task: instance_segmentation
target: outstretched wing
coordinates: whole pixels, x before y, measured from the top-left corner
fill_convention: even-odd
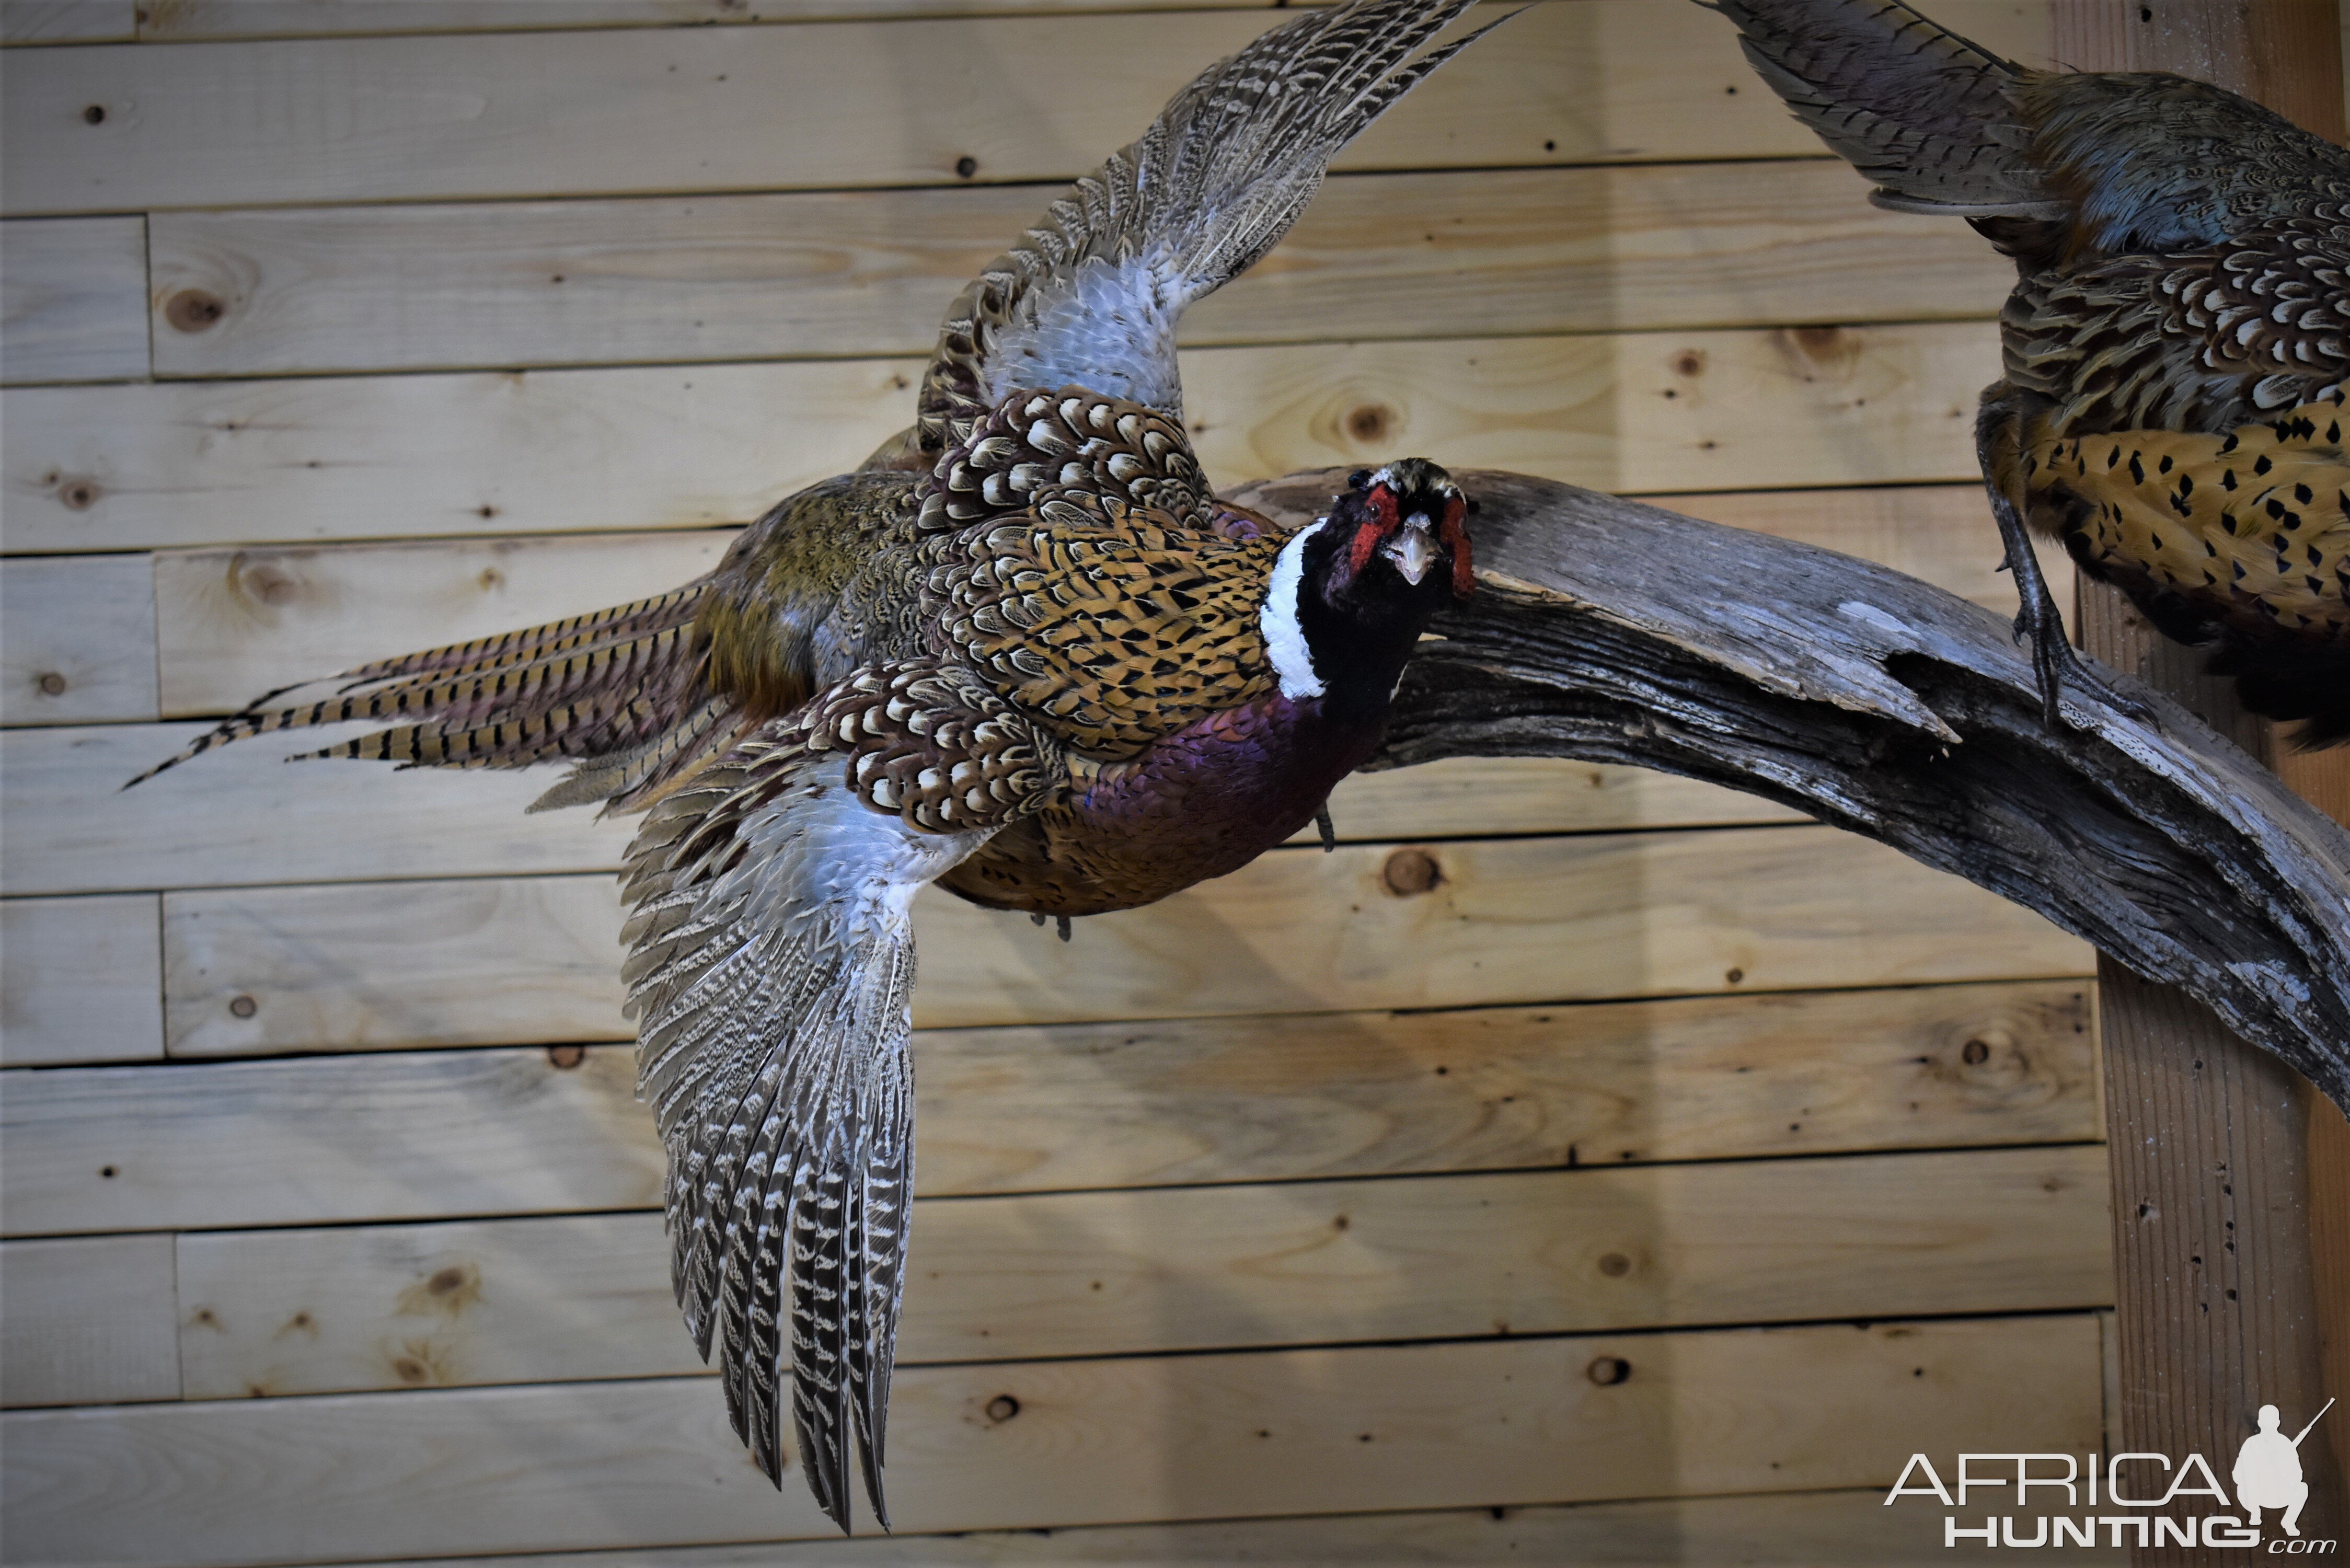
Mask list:
[[[911,1177],[912,1085],[907,1047],[914,957],[908,908],[915,892],[1041,802],[1065,774],[1057,747],[965,671],[928,660],[860,670],[756,733],[650,810],[625,865],[629,1006],[639,1023],[639,1090],[652,1103],[670,1161],[666,1201],[675,1291],[702,1355],[717,1350],[733,1423],[771,1480],[782,1476],[779,1387],[788,1364],[796,1447],[819,1505],[847,1530],[848,1437],[853,1428],[869,1500],[886,1526],[880,1472]]]
[[[1472,0],[1359,0],[1297,16],[1204,72],[1174,98],[1145,134],[1074,185],[1025,235],[967,287],[949,312],[922,388],[914,443],[931,458],[964,438],[971,422],[1013,392],[1078,386],[1181,417],[1174,330],[1183,308],[1244,272],[1279,240],[1315,194],[1330,159],[1420,79],[1483,32],[1411,57]]]

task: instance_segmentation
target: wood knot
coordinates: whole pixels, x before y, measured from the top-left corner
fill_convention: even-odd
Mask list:
[[[1678,375],[1688,378],[1694,378],[1701,375],[1707,367],[1708,358],[1703,349],[1685,348],[1671,358],[1671,369]]]
[[[251,1019],[257,1013],[257,1000],[250,994],[239,994],[229,1001],[228,1009],[232,1015],[239,1019]]]
[[[1860,335],[1835,326],[1813,326],[1780,329],[1779,337],[1784,348],[1805,365],[1843,375],[1850,374],[1864,351]],[[1812,378],[1799,367],[1799,372],[1806,380]]]
[[[478,1264],[462,1261],[440,1266],[402,1288],[394,1301],[395,1312],[401,1315],[436,1315],[453,1320],[482,1299],[482,1277]],[[410,1355],[431,1358],[430,1341],[411,1342],[405,1347]]]
[[[485,593],[495,592],[505,584],[504,575],[496,566],[484,567],[477,576],[477,586]]]
[[[1019,1401],[1014,1397],[1007,1394],[998,1396],[989,1401],[984,1409],[984,1414],[991,1422],[998,1424],[1010,1420],[1019,1414],[1021,1407]]]
[[[1630,1272],[1633,1265],[1630,1258],[1620,1252],[1607,1252],[1597,1260],[1597,1267],[1603,1275],[1612,1278],[1622,1278]]]
[[[581,1065],[585,1057],[585,1045],[574,1044],[556,1044],[547,1048],[547,1057],[550,1064],[558,1070],[567,1071],[576,1069]]]
[[[1965,1043],[1960,1051],[1961,1060],[1968,1065],[1981,1065],[1987,1062],[1991,1054],[1991,1046],[1981,1038],[1971,1038]]]
[[[294,604],[305,595],[305,586],[300,577],[266,557],[256,559],[239,554],[232,563],[231,588],[234,593],[249,601],[274,607]]]
[[[971,155],[964,155],[957,159],[954,168],[954,171],[958,177],[968,180],[975,177],[979,167],[977,160]]]
[[[417,1357],[403,1355],[393,1358],[390,1365],[393,1373],[402,1383],[421,1384],[431,1380],[430,1368]]]
[[[1399,848],[1388,857],[1382,867],[1381,879],[1388,891],[1398,897],[1413,897],[1430,892],[1443,881],[1441,869],[1435,858],[1424,850],[1417,848]]]
[[[217,324],[225,315],[226,306],[218,296],[200,289],[190,288],[177,291],[165,302],[164,316],[167,323],[175,329],[184,333],[200,333]]]
[[[93,480],[80,476],[68,476],[57,481],[55,493],[59,503],[70,510],[86,511],[95,504],[103,493],[102,487]]]
[[[1380,403],[1366,403],[1350,410],[1344,417],[1343,422],[1347,432],[1354,441],[1367,444],[1377,443],[1387,440],[1396,421],[1394,411]]]
[[[40,675],[36,682],[37,690],[44,695],[54,698],[62,695],[68,688],[68,680],[61,672],[48,671]]]
[[[108,112],[104,106],[97,104],[85,106],[81,117],[85,123],[93,126],[104,123],[108,117]]]
[[[1594,1385],[1609,1387],[1627,1382],[1632,1371],[1628,1361],[1619,1356],[1602,1355],[1590,1362],[1586,1368],[1586,1376]]]

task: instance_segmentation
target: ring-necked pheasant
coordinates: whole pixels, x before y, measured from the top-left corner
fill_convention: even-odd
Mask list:
[[[2345,378],[2350,378],[2350,154],[2230,91],[2171,75],[2032,71],[1990,54],[1892,0],[1719,0],[1758,72],[1814,131],[1879,187],[1871,199],[1893,210],[1963,216],[2018,265],[2020,281],[2002,316],[2004,377],[1983,395],[1978,452],[2023,603],[2017,630],[2031,634],[2052,722],[2059,679],[2085,680],[2023,534],[2025,523],[2062,540],[2085,573],[2120,587],[2164,632],[2187,643],[2217,642],[2213,670],[2234,676],[2247,706],[2276,719],[2306,719],[2303,744],[2350,739],[2350,460],[2345,456]]]
[[[670,594],[567,621],[366,666],[325,700],[232,718],[172,761],[247,736],[344,720],[392,720],[394,726],[317,753],[428,765],[513,767],[565,757],[577,764],[538,804],[650,809],[624,866],[629,1003],[639,1034],[639,1082],[666,1144],[674,1285],[704,1357],[716,1346],[733,1426],[780,1485],[785,1370],[796,1442],[818,1504],[847,1530],[851,1436],[877,1516],[911,1177],[910,899],[932,880],[987,905],[1066,918],[1139,905],[1236,868],[1298,830],[1378,742],[1403,664],[1434,611],[1472,587],[1464,496],[1439,468],[1414,459],[1357,474],[1323,520],[1286,536],[1208,491],[1183,429],[1173,329],[1181,310],[1262,257],[1311,199],[1333,154],[1475,35],[1426,47],[1471,0],[1363,0],[1296,16],[1191,83],[1141,138],[1079,182],[957,300],[920,394],[917,424],[859,471],[792,495],[739,537],[714,572]]]

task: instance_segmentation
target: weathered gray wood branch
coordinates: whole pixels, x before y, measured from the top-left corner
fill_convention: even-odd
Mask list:
[[[1461,755],[1544,755],[1637,764],[1757,793],[1886,844],[2037,910],[2142,975],[2193,992],[2245,1038],[2276,1053],[2342,1105],[2350,1106],[2350,835],[2285,789],[2275,776],[2167,697],[2112,676],[2150,706],[2152,723],[2068,690],[2062,731],[2044,726],[2031,668],[1999,616],[1898,572],[1836,554],[1527,476],[1482,472],[1460,476],[1481,507],[1471,527],[1483,589],[1467,608],[1446,617],[1405,675],[1379,768]],[[1235,497],[1280,516],[1312,513],[1341,483],[1335,470],[1249,486]]]

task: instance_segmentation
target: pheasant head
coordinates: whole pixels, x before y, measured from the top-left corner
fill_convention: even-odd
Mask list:
[[[1415,457],[1355,473],[1325,516],[1293,537],[1284,548],[1271,582],[1263,619],[1266,640],[1285,696],[1320,698],[1328,711],[1384,712],[1406,659],[1434,614],[1473,592],[1474,573],[1467,525],[1469,500],[1442,467]]]

